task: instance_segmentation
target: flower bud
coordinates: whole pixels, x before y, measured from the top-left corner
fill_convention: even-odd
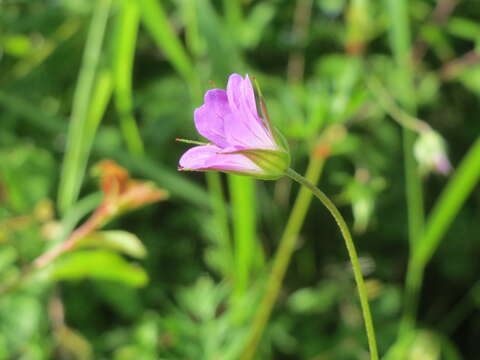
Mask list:
[[[414,145],[414,154],[419,165],[420,171],[423,175],[433,172],[446,175],[451,171],[451,165],[446,152],[446,143],[439,133],[431,129],[420,134]]]

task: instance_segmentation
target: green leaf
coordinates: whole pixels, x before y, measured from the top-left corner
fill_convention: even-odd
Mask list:
[[[115,83],[115,103],[117,111],[119,115],[120,125],[125,141],[130,152],[134,154],[143,154],[144,148],[142,140],[133,112],[132,74],[140,16],[137,2],[128,0],[119,3],[119,12],[117,21],[115,25],[115,53],[113,57],[113,72]]]
[[[135,235],[125,231],[114,230],[110,231],[103,231],[95,232],[79,241],[79,247],[82,248],[86,247],[91,248],[105,248],[111,250],[118,251],[136,258],[144,258],[147,253],[146,249],[138,237]]]
[[[84,175],[90,149],[100,120],[110,96],[111,88],[110,77],[107,73],[97,77],[102,51],[102,46],[107,27],[110,10],[111,0],[104,0],[96,2],[89,28],[81,65],[73,97],[72,111],[67,135],[65,155],[63,160],[58,193],[58,206],[61,212],[65,213],[77,200]],[[101,96],[97,96],[100,91]]]
[[[128,262],[116,253],[104,250],[88,250],[84,251],[76,251],[64,257],[62,261],[57,264],[53,270],[52,277],[55,280],[77,280],[89,278],[116,281],[135,287],[142,287],[147,283],[148,277],[145,271],[140,267]]]
[[[428,263],[437,249],[448,229],[463,205],[480,180],[480,163],[478,160],[480,156],[480,136],[471,147],[465,156],[452,177],[439,197],[433,209],[423,232],[423,236],[418,243],[414,255],[414,260],[423,267]]]

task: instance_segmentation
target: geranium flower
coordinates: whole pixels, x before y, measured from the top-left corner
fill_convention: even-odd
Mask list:
[[[194,119],[197,130],[200,134],[211,142],[191,148],[181,156],[179,170],[204,171],[212,170],[252,176],[263,179],[276,179],[284,175],[284,171],[289,167],[290,157],[286,143],[283,138],[273,127],[269,120],[263,99],[260,95],[260,105],[262,109],[262,117],[258,114],[254,91],[248,75],[244,78],[237,74],[232,74],[229,78],[226,91],[222,89],[214,89],[207,91],[204,97],[204,104],[195,110]]]

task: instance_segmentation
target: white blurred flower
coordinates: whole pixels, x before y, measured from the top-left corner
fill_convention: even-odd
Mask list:
[[[419,165],[421,173],[425,175],[431,172],[433,172],[444,175],[449,174],[452,168],[446,152],[446,143],[439,133],[433,130],[428,130],[420,134],[414,145],[414,154]]]

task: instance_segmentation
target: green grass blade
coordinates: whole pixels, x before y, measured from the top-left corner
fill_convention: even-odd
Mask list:
[[[105,112],[112,95],[113,83],[112,77],[110,71],[106,69],[101,69],[97,77],[95,87],[91,101],[86,124],[87,124],[85,134],[85,147],[89,153],[98,127]],[[83,168],[86,168],[87,157],[84,158]]]
[[[95,76],[99,62],[103,40],[110,10],[111,0],[98,0],[96,4],[90,26],[83,56],[82,63],[74,95],[72,113],[67,138],[66,152],[63,161],[58,196],[58,206],[62,214],[69,209],[77,199],[85,171],[84,165],[89,154],[88,143],[86,137],[91,93],[94,87]]]
[[[184,47],[176,35],[159,0],[140,0],[139,2],[141,11],[142,21],[147,29],[154,39],[159,47],[165,52],[165,54],[178,73],[188,81],[192,81],[196,77],[193,66],[186,52]]]
[[[422,285],[425,267],[439,245],[441,240],[451,224],[461,207],[480,179],[480,139],[478,139],[465,156],[456,172],[442,193],[433,209],[426,226],[424,234],[421,238],[411,259],[408,266],[407,273],[405,295],[405,308],[401,325],[401,335],[406,336],[413,326],[416,309],[418,305],[418,295]]]
[[[413,115],[416,113],[415,92],[413,81],[413,72],[411,60],[411,40],[407,0],[388,0],[388,10],[390,17],[391,24],[390,29],[390,38],[392,51],[397,65],[397,71],[402,75],[398,77],[403,80],[399,85],[402,91],[397,94],[402,105]],[[419,174],[413,152],[413,147],[416,137],[415,133],[408,129],[403,128],[403,141],[404,161],[406,188],[408,219],[409,239],[412,250],[421,235],[424,224],[424,211],[421,178]]]
[[[120,125],[125,141],[130,152],[134,154],[143,154],[144,148],[138,127],[133,114],[132,85],[132,76],[135,51],[140,15],[137,2],[133,1],[121,1],[115,32],[115,50],[113,58],[113,71],[115,87],[115,103],[120,120]]]
[[[429,261],[438,247],[444,235],[448,229],[464,203],[473,190],[475,186],[480,180],[480,139],[479,137],[465,156],[460,165],[442,193],[433,209],[426,226],[425,231],[417,248],[414,256],[415,262],[426,265]]]
[[[396,62],[399,81],[398,85],[401,90],[397,95],[402,105],[414,116],[416,112],[415,91],[413,80],[413,72],[411,60],[411,43],[410,24],[407,0],[388,0],[388,11],[391,24],[389,33],[392,51]],[[408,217],[408,238],[410,246],[409,272],[412,268],[412,262],[415,250],[419,243],[424,227],[424,212],[422,183],[414,155],[413,150],[416,134],[403,126],[403,146],[406,196]],[[411,282],[413,286],[406,290],[404,300],[404,311],[400,327],[399,335],[401,339],[409,334],[415,326],[417,307],[417,294],[420,288],[416,280],[412,282],[411,271],[407,276],[406,283]]]

